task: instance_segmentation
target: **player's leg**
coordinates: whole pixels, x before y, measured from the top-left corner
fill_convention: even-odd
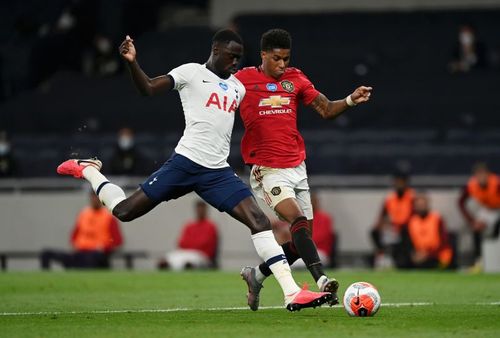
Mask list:
[[[299,256],[304,262],[321,290],[326,290],[334,294],[333,304],[337,302],[337,296],[338,282],[334,279],[329,279],[324,272],[316,247],[312,239],[312,208],[305,164],[303,163],[295,168],[281,169],[253,166],[250,181],[253,189],[257,196],[262,198],[281,218],[291,224],[290,230],[292,237],[292,243],[286,243],[283,247],[287,257],[291,257],[290,261],[295,261]],[[256,279],[262,283],[271,272],[263,262],[255,271]]]
[[[338,282],[334,279],[329,279],[325,273],[315,244],[312,239],[312,208],[310,218],[305,215],[297,200],[293,198],[289,198],[282,201],[276,205],[274,210],[279,214],[281,218],[285,220],[291,224],[290,229],[293,244],[308,269],[316,282],[320,290],[333,293],[337,299],[336,293],[338,288]]]
[[[270,221],[257,204],[249,188],[236,176],[231,168],[225,168],[221,170],[212,170],[204,168],[205,170],[200,169],[201,174],[196,186],[195,191],[206,201],[219,210],[227,213],[244,224],[250,229],[254,246],[258,254],[268,265],[281,287],[285,296],[285,303],[288,309],[292,311],[305,307],[318,306],[331,299],[331,294],[325,293],[314,293],[307,290],[301,290],[294,281],[289,266],[282,249],[276,241],[272,232]]]
[[[269,176],[276,176],[276,180],[280,179],[276,169],[254,165],[250,174],[250,184],[255,196],[264,201],[273,210],[273,201],[272,194],[264,191],[263,185],[264,177],[269,181]],[[259,285],[272,273],[268,266],[263,262],[261,265],[254,268],[250,267],[243,267],[241,274],[247,283]],[[292,242],[287,242],[282,244],[282,248],[290,265],[294,263],[300,256]],[[278,196],[284,192],[275,189],[274,191]],[[291,188],[287,191],[293,196],[293,189]],[[279,185],[273,182],[271,185]]]
[[[133,194],[116,205],[112,210],[113,215],[122,221],[126,222],[131,221],[142,216],[152,210],[156,206],[158,205],[158,202],[154,201],[147,196],[142,188],[138,188]]]
[[[125,222],[130,221],[145,214],[155,207],[159,203],[152,200],[146,195],[142,189],[135,191],[131,196],[127,198],[122,188],[117,185],[110,182],[100,171],[102,164],[97,158],[83,160],[77,159],[68,160],[64,162],[57,168],[57,172],[62,175],[70,175],[76,178],[85,178],[91,185],[96,194],[104,205],[119,219]]]
[[[252,231],[252,241],[257,252],[266,264],[282,288],[285,298],[285,303],[288,310],[292,311],[299,310],[306,307],[315,307],[325,303],[332,299],[331,293],[325,292],[315,293],[298,287],[291,274],[291,270],[284,254],[283,250],[276,241],[274,237],[269,219],[258,206],[253,196],[248,196],[236,205],[229,214],[246,225]],[[258,307],[258,293],[254,302],[249,302],[251,309],[255,311]],[[254,291],[249,286],[249,294]]]

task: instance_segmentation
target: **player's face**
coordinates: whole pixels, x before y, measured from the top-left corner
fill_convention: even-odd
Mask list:
[[[232,41],[227,44],[221,44],[215,48],[217,48],[217,52],[215,66],[216,64],[217,71],[225,77],[230,75],[236,73],[240,61],[243,54],[243,46],[235,41]]]
[[[265,74],[274,78],[278,79],[284,74],[286,67],[288,67],[290,60],[290,49],[281,49],[277,48],[269,51],[261,51],[262,65]]]

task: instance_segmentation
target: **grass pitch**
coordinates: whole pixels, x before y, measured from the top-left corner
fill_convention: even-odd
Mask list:
[[[492,337],[500,337],[500,275],[468,275],[456,273],[364,272],[331,272],[341,283],[340,296],[347,286],[354,281],[367,281],[373,283],[380,291],[383,306],[374,318],[350,318],[342,308],[306,309],[296,313],[289,313],[283,308],[275,308],[283,305],[282,295],[276,282],[271,278],[267,280],[262,291],[261,306],[268,308],[253,312],[246,308],[245,287],[237,272],[198,272],[176,273],[150,272],[70,272],[44,273],[40,272],[18,273],[0,273],[0,337],[260,337]],[[310,275],[305,272],[294,272],[297,281],[311,283],[311,289],[316,289]]]

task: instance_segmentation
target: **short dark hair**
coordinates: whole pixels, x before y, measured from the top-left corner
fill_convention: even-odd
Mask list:
[[[212,43],[225,43],[227,44],[233,41],[239,44],[243,44],[243,41],[240,35],[234,31],[230,29],[219,29],[214,35],[212,39]]]
[[[261,38],[261,51],[269,51],[276,48],[283,49],[291,49],[292,40],[290,33],[285,30],[281,29],[271,29],[264,33]]]

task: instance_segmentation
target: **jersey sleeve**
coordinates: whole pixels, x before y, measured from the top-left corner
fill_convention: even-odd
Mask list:
[[[300,95],[302,100],[305,105],[308,105],[321,93],[317,90],[316,90],[314,86],[305,74],[301,73],[301,80],[302,84],[301,86]]]
[[[191,81],[198,69],[197,64],[193,63],[189,63],[180,66],[171,70],[168,74],[172,77],[174,81],[174,85],[173,89],[178,90],[182,89],[187,83]]]

